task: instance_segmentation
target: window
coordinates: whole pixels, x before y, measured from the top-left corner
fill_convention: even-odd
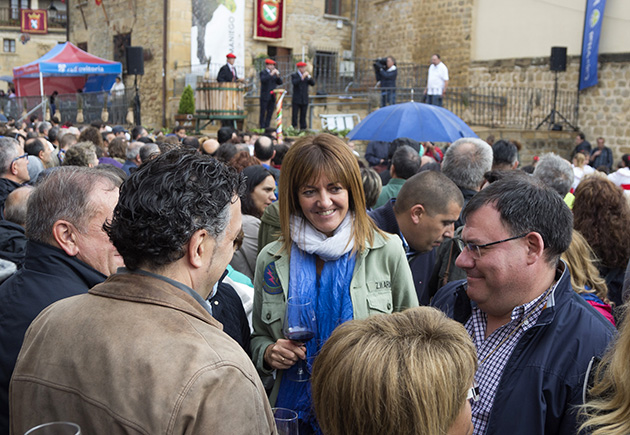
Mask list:
[[[15,39],[4,39],[3,42],[3,51],[9,53],[14,53],[16,50],[16,43]]]
[[[122,63],[123,71],[126,72],[127,70],[126,47],[131,46],[131,34],[129,33],[114,35],[113,40],[113,60]]]
[[[341,0],[325,0],[325,14],[340,16],[341,14]]]
[[[20,18],[19,9],[30,9],[30,0],[11,0],[10,6],[11,10],[11,18],[15,20],[19,19]]]
[[[88,43],[86,42],[81,42],[77,44],[77,47],[82,50],[86,52],[88,51]]]

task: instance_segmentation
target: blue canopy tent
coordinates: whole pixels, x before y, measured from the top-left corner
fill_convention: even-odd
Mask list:
[[[70,93],[75,93],[79,90],[84,92],[109,91],[117,76],[122,73],[122,63],[99,58],[80,49],[68,41],[67,42],[56,46],[42,57],[28,64],[13,69],[14,80],[17,96],[39,96],[50,95],[56,90],[59,94]]]

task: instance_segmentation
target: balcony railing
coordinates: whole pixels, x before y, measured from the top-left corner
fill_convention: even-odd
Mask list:
[[[15,27],[20,27],[20,8],[0,7],[0,26]],[[53,10],[48,9],[48,29],[54,28],[65,29],[67,24],[67,15],[65,11]]]

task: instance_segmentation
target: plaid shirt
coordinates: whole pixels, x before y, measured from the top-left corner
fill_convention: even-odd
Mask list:
[[[480,435],[485,434],[495,397],[496,391],[506,365],[517,344],[525,332],[536,324],[538,318],[544,309],[554,304],[553,293],[557,283],[552,286],[551,291],[545,292],[532,301],[513,309],[511,315],[511,321],[494,331],[489,337],[485,338],[485,334],[487,323],[487,315],[474,305],[472,313],[465,326],[477,348],[479,365],[475,378],[478,384],[480,392],[480,400],[472,404],[472,419],[474,426],[474,435]]]

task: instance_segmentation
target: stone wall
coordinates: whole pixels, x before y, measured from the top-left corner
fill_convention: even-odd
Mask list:
[[[286,10],[285,35],[283,40],[275,41],[257,40],[246,36],[245,45],[246,54],[245,64],[246,69],[250,75],[257,73],[251,69],[255,57],[267,56],[267,46],[289,48],[294,56],[301,55],[303,46],[307,60],[311,62],[317,50],[336,52],[340,54],[344,50],[350,50],[351,46],[352,25],[351,18],[351,2],[347,0],[342,2],[342,16],[325,16],[325,0],[285,1]],[[252,29],[253,35],[254,17],[254,1],[247,1],[245,15],[245,29]],[[338,20],[343,24],[338,29]]]
[[[579,92],[579,114],[577,127],[584,132],[589,142],[594,146],[598,136],[605,137],[606,143],[613,151],[615,162],[619,161],[622,154],[630,152],[630,55],[601,55],[600,60],[598,85]],[[553,90],[554,82],[554,74],[549,69],[548,58],[531,58],[529,59],[510,59],[498,61],[475,62],[471,63],[469,82],[472,87],[486,86],[509,87],[527,87]],[[576,90],[579,77],[579,57],[569,57],[567,64],[567,71],[559,73],[558,90],[571,91]]]
[[[440,0],[370,0],[361,2],[357,30],[357,56],[371,58],[391,54],[399,61],[410,62],[428,66],[432,54],[439,53],[443,61],[449,69],[450,86],[466,86],[471,57],[471,39],[473,15],[473,0],[444,1]]]
[[[97,7],[91,2],[84,5],[85,25],[80,12],[73,7],[71,11],[71,18],[70,39],[74,44],[87,42],[89,52],[97,56],[113,60],[114,52],[113,35],[131,33],[131,45],[136,46],[142,46],[145,54],[144,71],[144,76],[138,78],[141,97],[142,123],[149,128],[159,127],[162,123],[162,68],[163,52],[162,47],[163,33],[163,2],[155,0],[136,0],[132,2],[125,0],[111,0],[104,2],[108,19],[101,7]],[[134,76],[124,76],[126,90],[133,91]],[[171,11],[176,20],[180,14],[176,11]]]
[[[13,76],[13,67],[18,67],[34,61],[55,47],[59,42],[64,43],[66,38],[65,29],[50,29],[48,34],[42,35],[32,34],[29,41],[24,44],[20,41],[21,34],[18,28],[4,27],[0,27],[0,41],[7,39],[15,40],[15,53],[1,51],[0,56],[0,75],[4,75]],[[6,82],[0,82],[0,89],[7,91]]]

